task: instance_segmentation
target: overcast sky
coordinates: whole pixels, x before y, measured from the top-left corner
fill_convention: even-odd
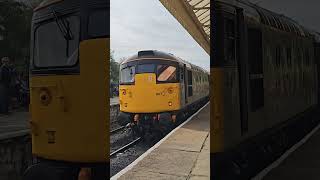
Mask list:
[[[309,29],[316,30],[320,33],[320,0],[251,0],[251,2],[259,2],[258,5],[265,8],[278,13],[283,14],[295,20],[301,24],[309,28]]]
[[[171,53],[189,62],[209,70],[210,64],[210,57],[197,43],[180,24],[166,9],[158,0],[110,0],[111,17],[110,28],[111,48],[114,52],[115,58],[118,62],[120,58],[130,56],[136,53],[140,50],[158,50]]]

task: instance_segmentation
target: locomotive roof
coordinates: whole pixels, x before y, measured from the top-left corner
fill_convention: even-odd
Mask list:
[[[133,61],[147,59],[160,59],[177,62],[181,64],[185,64],[187,67],[208,73],[206,70],[198,66],[192,64],[180,58],[173,55],[173,54],[160,51],[156,50],[142,50],[144,51],[140,51],[134,55],[121,62],[121,64],[124,64],[128,62]]]
[[[243,8],[245,17],[248,19],[252,19],[254,21],[265,25],[270,26],[276,29],[288,32],[294,33],[300,36],[304,36],[309,37],[314,35],[308,30],[304,27],[300,25],[295,21],[292,19],[281,14],[279,14],[258,6],[257,5],[252,3],[247,0],[216,0],[218,1],[227,4],[238,7]]]

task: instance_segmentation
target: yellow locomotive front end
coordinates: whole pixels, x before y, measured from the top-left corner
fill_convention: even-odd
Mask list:
[[[52,161],[86,165],[84,166],[94,166],[99,165],[102,169],[102,177],[108,177],[107,172],[108,154],[109,150],[108,143],[108,133],[109,129],[108,118],[108,85],[109,33],[109,14],[108,5],[105,0],[95,0],[81,1],[77,0],[59,1],[49,1],[42,3],[35,11],[33,16],[31,42],[30,83],[31,92],[30,103],[32,143],[32,153],[43,162]],[[89,94],[93,91],[93,96]]]
[[[134,75],[134,84],[130,85],[120,85],[120,110],[124,112],[135,113],[154,113],[170,111],[175,111],[180,109],[180,83],[159,83],[159,79],[163,77],[157,77],[157,74],[148,72],[149,73],[140,73]],[[173,66],[169,67],[165,71],[161,73],[168,73],[172,74],[174,70],[175,71]],[[138,67],[145,66],[149,66],[147,65],[138,65]],[[164,77],[166,79],[168,78]]]
[[[120,108],[121,114],[120,112],[119,120],[122,125],[125,125],[129,123],[137,125],[141,127],[146,127],[145,125],[154,127],[162,123],[169,127],[173,125],[176,119],[176,115],[181,108],[181,84],[179,80],[179,63],[176,61],[156,54],[152,51],[140,51],[138,55],[121,63],[120,68],[120,86],[119,90]]]

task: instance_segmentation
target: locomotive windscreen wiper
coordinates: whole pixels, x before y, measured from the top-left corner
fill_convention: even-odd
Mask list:
[[[56,11],[52,9],[53,10],[51,10],[54,17],[56,23],[61,33],[66,40],[73,40],[73,35],[70,29],[69,25],[69,21],[63,18],[59,18],[57,15]]]

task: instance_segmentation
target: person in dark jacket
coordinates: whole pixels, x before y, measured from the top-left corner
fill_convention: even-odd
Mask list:
[[[9,91],[11,80],[11,74],[10,65],[9,67],[10,59],[7,57],[5,57],[1,59],[2,63],[2,64],[0,68],[0,113],[4,114],[8,114],[9,112],[9,106],[10,96]]]

